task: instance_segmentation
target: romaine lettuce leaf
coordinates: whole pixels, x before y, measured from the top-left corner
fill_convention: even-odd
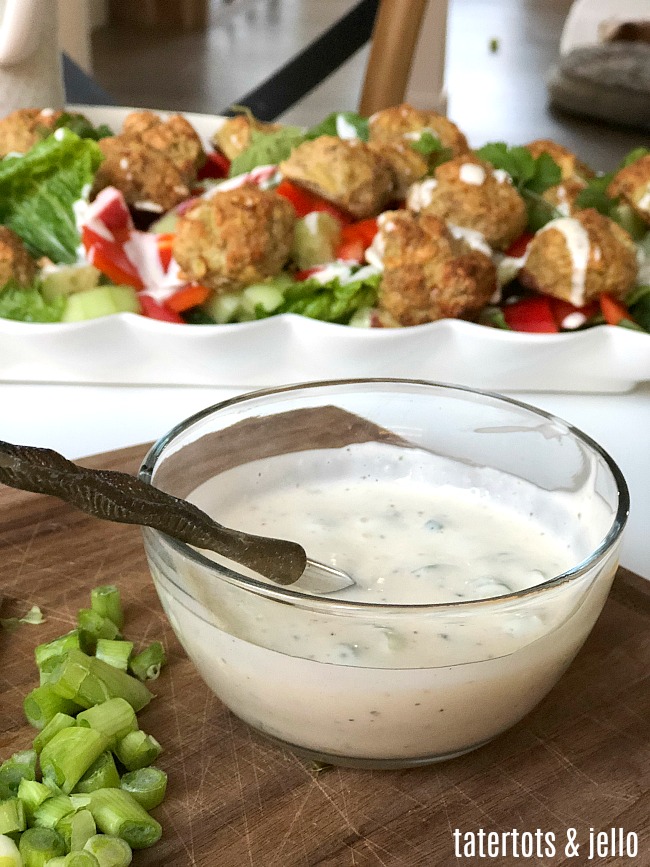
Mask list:
[[[23,288],[13,281],[0,289],[0,318],[29,322],[57,322],[61,320],[66,299],[60,295],[51,301],[47,301],[40,292],[37,284],[27,288]]]
[[[335,112],[329,115],[320,123],[308,130],[304,137],[311,140],[324,135],[335,136],[342,138],[358,138],[367,142],[369,138],[369,120],[354,112],[345,111],[343,112]]]
[[[80,239],[74,212],[74,204],[88,194],[96,171],[103,155],[94,141],[80,138],[68,129],[59,129],[56,133],[36,145],[26,155],[6,158],[0,162],[0,223],[9,226],[19,235],[34,256],[46,256],[56,263],[72,263],[76,261]]]
[[[375,306],[381,274],[373,273],[358,280],[343,281],[337,277],[324,283],[312,278],[287,285],[283,283],[284,302],[269,314],[261,310],[256,311],[258,318],[285,313],[293,313],[324,321],[342,324],[347,324],[355,312],[361,308]]]
[[[228,176],[233,177],[250,171],[258,166],[267,165],[275,165],[288,157],[293,149],[304,140],[304,133],[300,128],[293,126],[287,126],[269,133],[251,129],[251,143],[245,150],[232,161]]]

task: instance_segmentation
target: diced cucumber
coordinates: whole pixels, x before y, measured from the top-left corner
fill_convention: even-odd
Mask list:
[[[51,301],[60,296],[67,296],[74,293],[94,288],[99,283],[100,271],[90,264],[61,266],[54,270],[42,274],[41,291],[46,300]]]
[[[155,233],[174,233],[180,216],[173,210],[166,213],[152,224],[149,228],[149,231]]]
[[[284,301],[284,293],[279,287],[270,283],[262,283],[248,286],[242,293],[241,298],[241,311],[244,315],[249,314],[254,317],[258,308],[260,308],[266,313],[270,313],[277,309]]]
[[[97,287],[74,293],[68,297],[62,318],[63,322],[81,321],[123,312],[140,313],[140,307],[136,290],[128,286],[97,286]]]
[[[299,269],[304,269],[333,260],[335,256],[335,250],[338,245],[341,233],[341,225],[336,218],[325,212],[312,212],[295,224],[292,254],[292,258]]]
[[[366,307],[361,307],[353,314],[348,323],[348,326],[362,328],[370,328],[372,325],[372,318],[376,308]]]
[[[215,294],[202,306],[206,313],[213,318],[216,323],[221,324],[237,321],[237,314],[242,298],[241,293],[227,293],[225,294]]]

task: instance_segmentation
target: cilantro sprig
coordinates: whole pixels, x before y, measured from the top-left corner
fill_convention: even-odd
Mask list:
[[[431,130],[424,129],[418,138],[409,141],[410,147],[427,158],[432,169],[451,159],[453,155],[453,151],[443,145],[440,139],[433,134]]]

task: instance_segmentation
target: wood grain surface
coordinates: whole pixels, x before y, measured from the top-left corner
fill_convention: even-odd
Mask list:
[[[34,603],[43,609],[47,622],[0,633],[0,759],[29,745],[33,736],[22,715],[22,697],[37,684],[33,647],[73,627],[76,610],[87,605],[90,588],[101,583],[117,582],[122,591],[127,617],[126,635],[141,643],[160,638],[166,646],[170,662],[155,685],[156,699],[140,716],[142,727],[160,739],[165,751],[159,763],[169,774],[168,797],[155,814],[164,826],[164,838],[154,848],[136,853],[133,866],[269,867],[315,865],[373,865],[544,864],[559,865],[587,864],[650,865],[650,584],[621,569],[601,618],[579,656],[547,699],[519,725],[478,751],[447,763],[416,770],[375,772],[333,768],[316,771],[305,762],[265,742],[221,705],[203,684],[177,642],[163,614],[150,579],[138,528],[102,523],[47,497],[1,488],[0,493],[0,595],[5,595],[2,617],[23,613]],[[557,854],[550,858],[456,858],[452,834],[454,830],[542,831],[555,833]],[[610,857],[587,859],[588,830],[618,828],[639,834],[639,854],[634,858]],[[147,449],[142,446],[88,459],[86,465],[135,472]],[[575,827],[581,848],[577,858],[565,854],[566,830]]]

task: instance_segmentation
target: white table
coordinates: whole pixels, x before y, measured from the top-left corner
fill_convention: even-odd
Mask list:
[[[0,440],[54,448],[72,459],[132,445],[143,444],[158,438],[179,421],[205,407],[239,393],[237,389],[220,387],[180,387],[106,386],[0,383]],[[650,580],[650,546],[648,540],[650,518],[650,383],[629,393],[612,395],[588,395],[548,393],[517,393],[512,396],[558,415],[582,430],[600,443],[618,463],[628,482],[631,493],[631,514],[623,545],[622,564],[628,568]]]

